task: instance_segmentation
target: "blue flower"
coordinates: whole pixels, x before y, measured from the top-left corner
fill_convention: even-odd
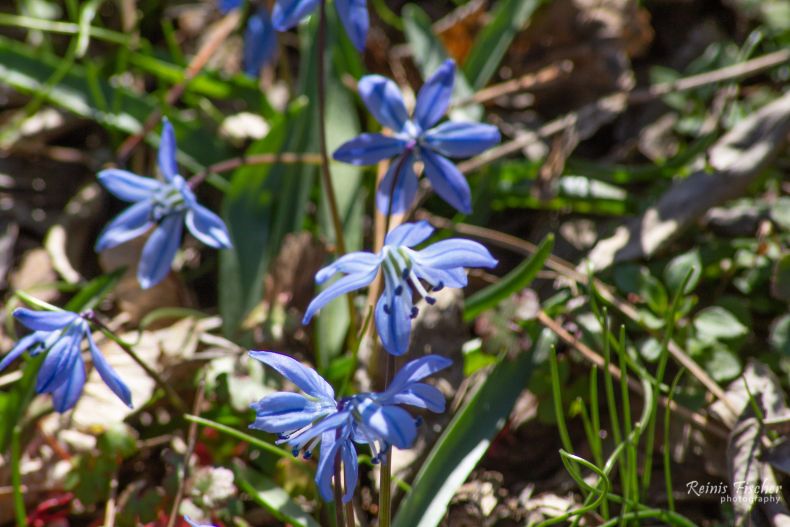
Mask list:
[[[218,0],[218,7],[221,13],[226,14],[230,11],[234,9],[239,8],[242,4],[242,0]]]
[[[258,77],[263,66],[271,62],[277,53],[277,39],[268,9],[260,8],[249,17],[245,31],[244,40],[244,67],[247,74],[253,77]]]
[[[88,322],[79,314],[66,311],[36,311],[18,307],[12,315],[26,327],[35,330],[32,334],[22,338],[0,363],[0,372],[23,353],[27,351],[34,356],[46,351],[47,355],[40,368],[35,388],[37,393],[51,393],[55,410],[62,413],[72,408],[80,397],[86,378],[85,366],[81,351],[83,338],[87,340],[93,364],[100,376],[107,385],[127,406],[131,407],[131,392],[99,351],[93,339]]]
[[[478,123],[448,121],[434,127],[446,112],[451,98],[455,75],[455,62],[447,59],[419,90],[413,117],[409,118],[403,98],[397,86],[392,80],[376,75],[363,76],[358,83],[358,91],[365,105],[381,125],[393,131],[394,135],[364,133],[340,146],[333,154],[334,159],[357,165],[369,165],[393,157],[390,166],[377,191],[376,204],[380,211],[387,213],[390,209],[394,213],[404,212],[412,204],[418,185],[414,164],[417,160],[422,162],[425,174],[440,197],[459,211],[465,213],[471,213],[471,193],[466,179],[447,157],[471,157],[500,142],[500,133],[495,126]]]
[[[385,237],[385,245],[379,253],[357,252],[347,254],[319,271],[316,275],[316,282],[321,285],[338,272],[347,275],[332,284],[313,299],[306,311],[303,322],[308,323],[315,313],[336,297],[364,287],[371,283],[381,268],[384,276],[384,291],[378,301],[375,311],[375,321],[378,333],[386,350],[393,355],[403,355],[408,349],[411,326],[411,321],[418,313],[412,298],[412,288],[431,305],[436,301],[429,292],[441,290],[444,286],[456,288],[465,287],[468,282],[464,268],[473,267],[493,268],[497,262],[481,244],[466,239],[449,239],[440,241],[418,251],[411,248],[427,239],[435,231],[427,221],[406,223],[394,229]],[[423,281],[428,284],[427,290],[423,285]]]
[[[184,519],[190,526],[195,527],[215,527],[213,524],[209,523],[201,523],[197,521],[193,520],[193,519],[186,515],[183,516]]]
[[[335,0],[335,4],[338,14],[347,34],[358,51],[364,50],[366,40],[369,27],[369,18],[367,6],[367,0]],[[318,7],[321,0],[276,0],[272,16],[273,26],[279,31],[285,31],[293,27]]]
[[[450,365],[449,359],[434,355],[426,356],[406,364],[393,380],[389,389],[382,393],[363,393],[336,400],[333,388],[315,371],[284,355],[262,351],[251,351],[249,356],[271,367],[296,385],[305,395],[288,392],[275,392],[250,405],[256,411],[256,418],[250,428],[280,434],[277,443],[289,443],[295,456],[302,452],[305,458],[310,458],[315,448],[320,444],[320,457],[315,480],[322,498],[328,501],[333,498],[332,480],[338,457],[342,460],[346,484],[343,501],[348,502],[353,495],[357,480],[358,458],[354,443],[369,445],[374,462],[380,461],[390,446],[409,449],[416,438],[418,421],[398,405],[404,404],[439,412],[444,411],[444,398],[436,388],[418,381]]]
[[[138,268],[137,277],[142,288],[148,288],[162,281],[170,270],[171,264],[180,245],[184,221],[194,237],[213,248],[230,248],[231,243],[226,227],[218,216],[198,203],[194,194],[183,177],[178,174],[175,137],[171,124],[165,119],[163,123],[162,135],[158,155],[158,163],[165,181],[139,176],[125,170],[109,169],[101,171],[98,176],[100,183],[119,199],[134,203],[105,227],[95,245],[95,251],[100,252],[126,242],[147,232],[151,227],[156,226],[155,230],[145,243]]]

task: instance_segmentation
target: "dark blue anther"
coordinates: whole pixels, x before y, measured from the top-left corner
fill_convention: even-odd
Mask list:
[[[434,297],[430,296],[425,296],[425,299],[428,304],[433,305],[436,303],[436,299]]]
[[[395,289],[394,291],[395,295],[399,296],[400,295],[403,293],[403,287],[402,285],[398,285]]]
[[[416,306],[414,306],[411,308],[410,317],[412,319],[414,319],[418,316],[419,310]]]
[[[433,287],[433,291],[436,292],[440,291],[445,287],[444,283],[440,281]]]

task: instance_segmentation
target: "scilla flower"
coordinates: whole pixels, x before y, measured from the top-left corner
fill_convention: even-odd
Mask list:
[[[98,176],[99,182],[118,198],[133,204],[109,223],[100,235],[94,248],[98,252],[117,246],[145,233],[154,226],[154,231],[145,243],[138,268],[137,277],[142,288],[148,288],[160,282],[168,273],[181,241],[184,222],[192,235],[212,248],[230,248],[231,244],[227,230],[222,220],[215,214],[198,203],[194,194],[182,176],[177,173],[175,136],[171,124],[164,119],[158,158],[158,164],[165,181],[144,177],[119,169],[109,169],[101,171]]]
[[[409,117],[403,98],[397,86],[392,80],[376,75],[363,76],[358,83],[359,94],[368,109],[381,125],[392,130],[393,135],[364,133],[342,145],[332,154],[336,160],[357,165],[369,165],[393,157],[388,171],[379,186],[376,197],[377,206],[380,211],[398,213],[406,211],[414,199],[418,185],[414,165],[416,161],[422,161],[425,173],[437,195],[462,213],[471,213],[471,193],[466,179],[448,158],[471,157],[500,142],[500,134],[496,126],[466,122],[446,122],[434,127],[446,112],[450,102],[455,76],[455,63],[448,59],[428,80],[419,91],[413,116]]]
[[[27,350],[33,356],[43,353],[47,354],[40,368],[35,388],[37,393],[51,393],[55,410],[62,413],[72,408],[80,397],[86,378],[85,365],[82,356],[82,340],[87,340],[93,364],[103,381],[127,406],[131,407],[131,392],[99,351],[93,339],[88,322],[79,314],[67,311],[36,311],[19,307],[12,315],[23,325],[35,331],[22,339],[0,363],[0,372]]]
[[[244,69],[247,74],[256,78],[260,73],[261,69],[275,57],[277,50],[277,43],[275,31],[271,19],[271,15],[267,9],[261,8],[256,10],[249,16],[244,36]],[[242,0],[220,0],[217,5],[222,13],[227,13],[242,6]]]
[[[426,377],[449,366],[451,360],[433,354],[407,363],[395,377],[388,390],[382,393],[363,393],[336,400],[333,388],[318,373],[287,356],[271,352],[251,351],[250,356],[271,367],[295,384],[305,395],[281,391],[267,396],[250,406],[256,411],[256,418],[250,428],[279,434],[278,444],[285,443],[291,446],[294,456],[302,452],[305,458],[311,457],[316,447],[320,444],[320,457],[315,480],[322,498],[328,501],[333,498],[332,480],[338,456],[342,461],[346,484],[343,501],[348,502],[353,495],[358,473],[358,458],[354,443],[365,444],[370,448],[374,462],[379,462],[391,445],[402,449],[411,447],[415,441],[419,421],[398,405],[404,404],[437,412],[444,411],[444,397],[437,389],[420,381]]]
[[[334,0],[335,5],[339,17],[351,41],[359,52],[364,49],[369,27],[369,18],[367,6],[367,0]],[[323,0],[276,0],[272,15],[272,21],[275,28],[279,31],[285,31],[295,26],[304,18],[316,9]]]
[[[385,244],[380,253],[356,252],[345,255],[316,273],[316,282],[321,285],[338,272],[347,275],[332,284],[315,297],[308,307],[302,322],[306,323],[324,306],[336,297],[364,287],[371,283],[381,268],[384,278],[384,291],[378,301],[375,311],[375,321],[378,333],[386,350],[393,355],[403,355],[408,349],[411,321],[419,313],[413,301],[412,289],[430,304],[436,302],[430,293],[446,287],[460,288],[466,286],[467,280],[464,268],[474,267],[491,268],[498,263],[480,243],[463,239],[449,239],[440,241],[418,251],[411,248],[427,239],[435,231],[426,220],[414,223],[406,223],[392,230],[385,239]]]

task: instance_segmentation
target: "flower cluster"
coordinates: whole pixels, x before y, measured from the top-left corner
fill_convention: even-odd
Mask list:
[[[439,413],[444,411],[445,399],[437,388],[419,381],[449,366],[451,361],[441,356],[429,355],[409,362],[398,373],[384,392],[358,394],[337,400],[332,386],[313,370],[287,356],[271,352],[253,351],[249,356],[274,369],[301,389],[304,395],[287,392],[278,392],[267,396],[251,406],[256,411],[256,419],[250,427],[279,435],[278,443],[288,443],[296,456],[302,451],[305,458],[310,458],[315,448],[320,444],[320,459],[315,479],[322,497],[327,501],[333,498],[332,480],[338,458],[342,461],[346,484],[343,501],[348,502],[352,496],[357,482],[358,460],[354,443],[366,445],[370,448],[374,462],[380,462],[391,445],[401,449],[411,447],[416,438],[418,421],[399,405],[407,405]]]
[[[438,291],[445,287],[460,288],[467,285],[466,267],[491,268],[498,263],[481,244],[466,239],[445,239],[418,251],[411,248],[427,240],[434,230],[427,221],[401,224],[387,234],[383,248],[376,254],[365,252],[349,253],[319,271],[315,280],[321,285],[338,272],[346,275],[322,291],[309,305],[302,321],[307,324],[317,312],[334,298],[369,285],[381,270],[384,278],[384,291],[377,302],[375,310],[375,322],[378,333],[386,350],[393,355],[404,355],[408,349],[412,321],[418,313],[418,309],[414,304],[412,290],[431,305],[436,301],[430,293]]]
[[[488,124],[449,121],[434,127],[448,109],[455,80],[455,62],[447,59],[419,90],[413,115],[409,117],[402,94],[392,80],[376,75],[363,76],[358,83],[359,95],[367,108],[381,125],[391,130],[393,135],[364,133],[342,145],[333,153],[336,160],[357,165],[369,165],[394,157],[376,193],[376,206],[384,213],[398,213],[406,211],[414,200],[418,185],[414,162],[421,161],[426,175],[436,193],[449,204],[462,213],[471,213],[471,192],[465,178],[448,158],[471,157],[500,142],[500,133],[496,127]]]
[[[5,358],[0,362],[0,372],[26,351],[33,356],[46,352],[46,356],[39,371],[35,388],[37,393],[51,393],[55,410],[62,413],[74,407],[82,392],[86,379],[85,365],[82,356],[82,341],[87,340],[93,365],[106,385],[128,406],[132,407],[130,390],[108,363],[98,349],[92,335],[87,319],[89,314],[82,315],[67,311],[35,311],[23,308],[14,310],[13,315],[20,323],[35,331],[21,339]]]

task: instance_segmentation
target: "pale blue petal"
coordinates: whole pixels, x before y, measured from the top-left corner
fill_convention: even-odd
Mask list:
[[[423,137],[423,143],[440,154],[451,157],[470,157],[478,154],[501,142],[501,136],[498,128],[489,124],[458,122],[446,122],[426,132]]]
[[[245,30],[244,43],[244,63],[245,73],[253,77],[257,77],[263,67],[272,61],[276,54],[277,50],[277,40],[275,30],[272,24],[271,17],[267,9],[261,8],[250,16]]]
[[[441,287],[462,288],[466,286],[468,282],[466,272],[463,268],[459,267],[447,269],[443,269],[421,265],[413,259],[412,266],[415,275],[431,284],[431,286],[441,288]]]
[[[382,259],[380,255],[361,251],[346,254],[318,271],[315,277],[316,283],[322,284],[327,280],[337,273],[351,274],[370,273],[379,266]]]
[[[410,448],[413,444],[416,438],[416,426],[414,418],[405,410],[397,406],[381,406],[375,404],[367,406],[362,414],[361,418],[364,424],[375,432],[378,437],[395,446],[401,449]]]
[[[130,390],[117,373],[106,360],[97,347],[95,342],[89,330],[85,334],[87,338],[94,367],[104,382],[121,401],[130,408],[132,408],[132,395]]]
[[[94,249],[99,252],[112,248],[126,242],[143,234],[154,224],[151,220],[152,208],[150,201],[140,201],[127,208],[106,225],[96,242]]]
[[[403,404],[426,409],[438,413],[444,412],[446,402],[444,396],[436,387],[423,383],[414,383],[404,390],[387,399],[387,404]]]
[[[412,204],[418,188],[418,180],[414,170],[414,154],[410,152],[392,160],[385,176],[379,184],[376,195],[376,207],[384,214],[391,213],[395,214],[405,212]],[[392,196],[392,205],[390,208],[390,200]]]
[[[395,247],[399,246],[412,247],[424,241],[430,237],[435,230],[428,221],[421,220],[416,222],[404,223],[400,225],[387,234],[384,244]]]
[[[455,64],[453,60],[449,59],[443,63],[425,83],[419,91],[415,107],[414,118],[417,125],[424,130],[428,129],[441,119],[446,112],[451,99],[455,76]]]
[[[79,355],[77,355],[78,360],[74,362],[67,379],[55,389],[52,392],[53,407],[58,413],[63,413],[73,408],[80,397],[86,380],[86,373],[84,364]]]
[[[118,169],[107,169],[99,172],[98,177],[99,182],[111,193],[119,199],[129,202],[136,202],[150,198],[155,193],[162,188],[162,183],[152,178],[143,177],[127,171]]]
[[[271,433],[282,433],[297,430],[330,413],[332,409],[326,405],[316,405],[300,394],[284,392],[279,392],[268,395],[250,406],[256,413],[256,420],[249,427]]]
[[[400,91],[394,81],[379,75],[368,75],[361,78],[358,83],[358,92],[366,107],[381,125],[396,132],[400,132],[408,120],[408,113]]]
[[[313,369],[303,365],[294,359],[285,355],[272,352],[262,351],[250,351],[249,356],[269,366],[288,379],[301,389],[307,395],[326,401],[334,401],[334,391],[330,384],[326,381]]]
[[[378,271],[378,265],[367,272],[357,273],[348,275],[334,282],[327,287],[312,300],[308,307],[302,320],[303,324],[307,324],[318,311],[332,300],[342,295],[367,286],[373,281]]]
[[[162,129],[158,154],[158,164],[163,176],[167,181],[171,181],[178,173],[176,158],[177,152],[176,140],[173,128],[171,124],[167,118],[163,118],[162,123]]]
[[[361,52],[364,50],[369,26],[369,16],[367,6],[367,0],[335,0],[335,5],[340,19],[345,29],[347,34],[357,50]]]
[[[37,393],[45,393],[52,392],[65,382],[74,369],[74,365],[80,358],[80,353],[82,333],[76,328],[72,326],[59,338],[49,350],[39,371],[35,388]]]
[[[371,165],[383,160],[396,156],[403,152],[408,142],[397,137],[387,136],[380,134],[374,134],[364,133],[340,146],[332,155],[335,160],[356,165]]]
[[[321,496],[324,501],[330,501],[334,498],[334,493],[332,481],[337,457],[337,450],[341,447],[342,441],[336,441],[330,444],[328,448],[323,448],[323,440],[321,455],[315,477],[315,481]]]
[[[38,311],[25,308],[16,308],[13,313],[14,318],[28,328],[39,331],[52,331],[61,329],[70,324],[80,316],[75,313],[67,311]]]
[[[285,31],[295,26],[306,16],[313,11],[319,4],[319,0],[276,0],[273,10],[272,17],[273,26],[279,31]]]
[[[322,435],[326,432],[331,430],[334,433],[342,437],[347,436],[351,422],[351,415],[349,411],[345,411],[332,414],[318,422],[313,426],[287,442],[296,449],[301,449],[315,438]]]
[[[186,216],[186,225],[192,235],[205,244],[215,249],[230,248],[232,244],[225,224],[220,217],[210,210],[196,202],[188,209]]]
[[[464,268],[493,268],[499,263],[482,244],[471,240],[454,238],[437,242],[417,252],[414,259],[420,266],[439,269]]]
[[[180,245],[183,227],[183,214],[171,214],[164,219],[151,235],[144,246],[138,268],[137,277],[142,288],[147,289],[161,282],[169,273],[173,260]]]
[[[385,393],[395,394],[408,387],[409,384],[417,382],[442,370],[447,368],[452,364],[451,360],[445,357],[437,355],[427,355],[411,361],[410,361],[403,366],[394,377]]]
[[[41,342],[42,335],[38,331],[22,338],[10,352],[0,362],[0,371],[4,370],[7,366],[31,347],[36,344]]]
[[[471,213],[471,193],[467,181],[454,164],[446,158],[427,149],[421,149],[421,156],[424,164],[425,174],[429,179],[434,190],[441,198],[459,211],[466,214]]]
[[[410,291],[406,290],[399,295],[387,292],[380,297],[375,310],[375,322],[378,334],[386,351],[393,355],[399,356],[405,354],[408,350],[411,327],[411,313],[412,303],[410,299]],[[389,313],[384,310],[388,305]]]
[[[350,502],[352,498],[357,485],[359,467],[358,466],[358,459],[356,450],[350,440],[342,440],[341,458],[343,462],[345,491],[342,500],[344,504]]]

